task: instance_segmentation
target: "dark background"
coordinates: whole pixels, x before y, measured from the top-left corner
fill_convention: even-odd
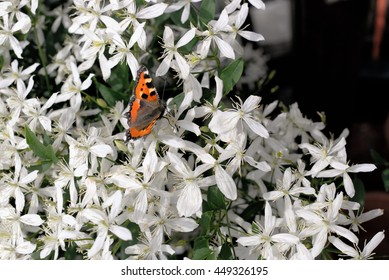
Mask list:
[[[385,130],[385,122],[389,115],[389,104],[387,100],[389,96],[389,16],[386,16],[385,25],[381,32],[382,40],[379,45],[380,55],[373,58],[372,51],[376,20],[376,0],[342,0],[338,1],[312,0],[290,0],[291,26],[292,35],[290,43],[284,44],[284,51],[280,51],[280,45],[266,45],[266,35],[263,44],[265,51],[271,57],[267,63],[269,70],[276,70],[275,82],[279,87],[278,94],[288,102],[297,102],[302,113],[312,119],[319,121],[318,112],[325,112],[327,121],[326,134],[333,133],[336,139],[345,127],[351,131],[346,145],[350,164],[361,163],[374,163],[371,153],[373,149],[389,162],[389,139],[384,136],[389,133],[389,125]],[[387,209],[385,215],[365,224],[369,233],[360,239],[369,238],[384,227],[389,234],[389,200],[381,176],[384,166],[378,166],[377,170],[367,173],[358,173],[358,178],[362,179],[366,192],[366,200],[365,211],[378,207]],[[378,250],[379,254],[389,256],[389,242],[387,237]],[[270,5],[277,0],[265,1],[266,5]]]

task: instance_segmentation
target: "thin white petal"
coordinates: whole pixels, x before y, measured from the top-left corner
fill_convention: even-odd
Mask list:
[[[195,34],[196,28],[193,28],[184,34],[182,38],[180,38],[176,45],[177,48],[181,47],[187,44],[194,38]]]
[[[263,9],[264,11],[265,7],[265,3],[261,0],[249,0],[249,1],[254,7],[258,9]]]
[[[33,214],[27,214],[20,217],[20,221],[25,224],[27,224],[33,226],[39,226],[44,222],[40,217],[39,215]]]
[[[166,9],[168,5],[164,3],[159,3],[145,8],[136,14],[136,17],[139,19],[152,19],[158,17],[163,14]]]
[[[38,171],[36,170],[30,173],[26,176],[21,179],[20,182],[22,184],[27,184],[33,181],[37,178]]]
[[[344,187],[347,194],[348,195],[351,197],[353,197],[355,194],[355,190],[354,185],[351,178],[350,177],[347,173],[344,173],[343,178]]]
[[[343,242],[338,238],[331,236],[328,239],[333,245],[343,253],[349,256],[355,257],[358,256],[358,252],[352,247],[348,245]]]
[[[266,39],[261,34],[250,31],[239,31],[239,35],[250,41],[260,41]]]
[[[258,135],[264,138],[268,138],[269,136],[269,134],[267,130],[260,122],[256,121],[249,117],[246,117],[245,115],[244,119],[245,123],[249,126],[252,131]]]
[[[179,216],[183,216],[188,217],[192,215],[201,209],[202,201],[201,191],[200,190],[198,186],[194,184],[188,184],[182,191],[179,196],[177,203],[177,208],[179,215]]]
[[[255,246],[260,244],[260,238],[257,236],[248,236],[246,237],[241,237],[237,239],[237,242],[243,246]]]
[[[348,170],[348,172],[358,173],[359,172],[370,172],[376,169],[377,167],[373,164],[358,164],[351,166]]]
[[[217,111],[213,116],[209,124],[209,127],[211,131],[215,133],[220,134],[227,132],[235,128],[240,118],[239,116],[240,115],[235,112],[227,112]]]
[[[20,254],[30,254],[35,250],[36,246],[36,244],[34,244],[28,241],[26,241],[18,245],[16,249],[16,252]]]
[[[182,57],[179,53],[175,53],[175,55],[174,56],[179,68],[181,72],[181,74],[183,79],[187,79],[190,71],[190,68],[188,62],[186,61],[184,57]]]
[[[382,241],[385,237],[384,231],[382,231],[375,234],[375,235],[366,245],[363,250],[362,255],[367,256],[369,256],[372,252]]]
[[[105,157],[109,154],[113,154],[113,151],[111,146],[104,144],[99,144],[92,146],[90,149],[91,153],[92,153],[99,157]]]
[[[130,230],[121,226],[113,225],[110,227],[110,231],[122,240],[123,240],[127,241],[132,239],[132,235]]]
[[[192,231],[198,227],[198,225],[193,219],[187,218],[179,218],[171,220],[168,223],[170,227],[176,231],[183,232],[190,232]]]
[[[215,177],[217,185],[220,190],[226,197],[227,198],[231,200],[235,200],[237,197],[237,188],[235,183],[231,176],[221,167],[218,165],[216,165],[215,170]]]
[[[226,57],[231,59],[235,59],[235,56],[233,48],[232,49],[231,45],[224,41],[220,38],[216,36],[213,36],[214,40],[220,51],[222,55]]]
[[[157,69],[156,74],[156,76],[162,76],[166,74],[169,69],[173,55],[172,53],[169,53],[163,60]]]

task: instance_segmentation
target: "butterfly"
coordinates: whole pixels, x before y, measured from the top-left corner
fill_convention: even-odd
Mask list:
[[[150,134],[158,119],[162,117],[165,111],[165,107],[158,94],[153,84],[152,79],[147,68],[141,65],[137,73],[136,83],[133,96],[131,97],[130,102],[128,116],[128,124],[129,128],[126,133],[126,140],[136,139]]]

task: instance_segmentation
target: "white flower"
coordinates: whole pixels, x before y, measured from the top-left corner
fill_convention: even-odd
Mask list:
[[[165,252],[170,255],[173,255],[175,252],[170,245],[162,244],[160,239],[153,236],[151,234],[149,231],[146,231],[139,240],[141,243],[127,247],[125,250],[125,253],[131,255],[128,259],[145,260],[166,260]]]
[[[260,34],[250,31],[246,31],[242,29],[241,28],[246,21],[249,11],[248,4],[244,3],[238,12],[235,17],[235,21],[230,30],[231,32],[232,37],[233,41],[235,39],[237,35],[239,35],[250,41],[257,41],[264,40],[264,37]]]
[[[85,90],[91,86],[92,82],[92,78],[95,74],[89,74],[89,76],[82,82],[80,78],[80,74],[75,63],[71,62],[70,64],[72,73],[65,82],[61,89],[61,91],[56,100],[57,103],[66,101],[70,99],[75,95],[81,95],[81,92]]]
[[[15,173],[11,178],[11,174],[7,174],[0,179],[0,195],[1,197],[0,202],[5,200],[8,201],[12,196],[15,200],[15,205],[16,210],[20,213],[22,212],[25,205],[25,195],[22,191],[27,192],[29,188],[28,185],[32,182],[37,178],[38,171],[36,170],[29,173],[23,166],[20,173]]]
[[[345,149],[346,142],[343,137],[336,141],[331,140],[329,141],[325,139],[324,144],[319,144],[314,145],[306,143],[303,143],[298,146],[302,149],[307,149],[309,154],[312,156],[311,162],[314,163],[309,173],[310,175],[315,176],[321,171],[331,164],[334,159]]]
[[[299,238],[291,234],[285,233],[275,233],[276,223],[276,217],[272,215],[272,211],[269,203],[266,201],[265,210],[264,224],[255,223],[254,227],[253,232],[249,233],[248,236],[239,237],[237,241],[240,245],[251,247],[251,251],[258,254],[266,259],[271,259],[275,258],[273,250],[275,249],[274,244],[280,243],[295,244],[299,244]]]
[[[384,231],[380,231],[382,232],[378,232],[366,245],[366,241],[365,240],[365,245],[362,251],[361,252],[359,248],[358,247],[354,248],[348,245],[347,245],[342,241],[340,239],[333,236],[329,237],[329,241],[338,249],[344,254],[358,260],[365,259],[369,259],[374,254],[373,251],[382,241],[385,238]]]
[[[23,260],[30,259],[30,256],[36,248],[36,244],[34,244],[29,241],[25,241],[21,243],[8,242],[4,242],[0,243],[0,259],[3,260]]]
[[[343,182],[346,193],[352,198],[355,194],[354,185],[351,178],[348,173],[370,172],[376,169],[376,166],[372,164],[358,164],[350,166],[347,164],[333,160],[330,164],[334,169],[321,171],[315,177],[322,178],[334,178],[338,176],[343,176]]]
[[[169,239],[171,237],[173,232],[191,232],[199,226],[193,219],[184,217],[177,217],[176,213],[171,207],[169,198],[162,198],[161,202],[158,206],[159,210],[153,216],[149,215],[143,219],[146,221],[142,221],[142,225],[144,222],[148,228],[153,228],[153,232],[155,237],[161,239],[159,240],[164,240],[164,235],[165,233]]]
[[[181,23],[185,23],[188,19],[190,14],[191,3],[196,3],[202,1],[200,0],[180,0],[175,2],[174,2],[170,5],[168,7],[165,11],[167,13],[169,13],[177,11],[183,8],[183,10],[181,16]]]
[[[3,93],[8,96],[6,101],[12,113],[12,117],[8,124],[13,125],[17,123],[19,119],[22,110],[25,110],[30,107],[39,106],[39,102],[36,98],[26,99],[27,96],[31,91],[34,85],[33,75],[31,76],[28,82],[27,88],[23,82],[17,83],[16,89],[3,89]]]
[[[354,211],[350,210],[348,211],[349,215],[349,217],[347,217],[345,222],[342,222],[342,225],[351,225],[351,229],[355,232],[359,232],[359,228],[361,228],[364,230],[362,226],[360,225],[363,223],[371,220],[384,214],[384,211],[381,209],[374,209],[363,213],[363,212],[358,213],[357,217],[356,215],[355,217]]]
[[[209,30],[198,33],[206,38],[202,40],[199,47],[201,57],[204,58],[208,55],[212,41],[216,44],[222,56],[224,56],[231,59],[235,59],[234,51],[230,44],[226,41],[222,39],[221,34],[228,29],[228,15],[227,10],[223,9],[218,20],[215,22],[208,23]]]
[[[8,15],[3,15],[2,18],[2,25],[0,22],[0,45],[5,45],[9,44],[18,58],[22,58],[23,46],[13,34],[19,31],[23,31],[27,29],[28,30],[31,23],[29,17],[23,17],[18,20],[19,21],[14,24],[12,24]]]
[[[36,230],[36,227],[39,227],[43,222],[39,215],[35,214],[29,214],[21,215],[19,211],[10,206],[6,207],[0,207],[0,221],[2,224],[10,229],[12,243],[17,244],[21,244],[24,240],[24,235],[26,230],[25,230],[27,226],[31,226],[31,230],[32,229]]]
[[[181,73],[180,73],[183,79],[187,79],[190,69],[188,62],[185,59],[178,51],[178,47],[179,48],[187,44],[194,38],[195,34],[195,28],[191,29],[182,36],[176,44],[174,44],[174,34],[171,28],[166,25],[163,34],[163,38],[164,46],[163,44],[164,51],[163,55],[164,59],[159,66],[156,72],[157,76],[165,75],[168,70],[173,58],[174,58],[176,62]]]
[[[69,145],[69,164],[75,169],[85,164],[91,163],[92,167],[97,164],[96,157],[105,157],[109,154],[113,155],[114,151],[113,151],[112,147],[102,142],[97,136],[95,131],[91,131],[90,136],[82,135],[77,141],[69,136],[65,136],[66,140]]]
[[[177,208],[179,216],[183,216],[188,217],[195,213],[201,209],[202,201],[202,197],[200,188],[208,187],[215,183],[215,179],[211,177],[202,178],[204,172],[211,168],[211,165],[205,164],[198,166],[193,170],[189,166],[188,162],[177,154],[169,152],[167,154],[170,163],[169,168],[172,172],[175,180],[173,187],[177,188],[179,192],[177,204]]]
[[[265,193],[263,196],[265,200],[277,200],[282,197],[286,198],[297,199],[300,194],[304,194],[309,195],[315,194],[315,189],[314,189],[310,187],[301,187],[296,184],[294,184],[295,178],[292,173],[290,168],[287,168],[284,173],[282,180],[282,182],[277,182],[277,185],[276,190]]]
[[[121,30],[127,30],[128,26],[132,24],[134,29],[136,29],[140,23],[139,23],[138,19],[153,19],[158,17],[163,14],[166,9],[168,5],[164,3],[159,3],[146,7],[142,7],[138,9],[136,6],[136,1],[124,1],[126,10],[125,12],[126,18],[122,20],[119,24],[120,24]],[[146,50],[146,32],[142,27],[141,33],[139,39],[137,43],[142,50]]]
[[[331,205],[329,205],[326,211],[319,211],[315,210],[301,209],[296,211],[296,215],[306,220],[307,224],[306,228],[302,230],[301,235],[304,236],[313,236],[313,247],[311,251],[312,255],[316,257],[321,253],[326,243],[328,238],[328,234],[331,232],[335,233],[346,238],[350,241],[354,243],[358,243],[358,238],[349,230],[342,227],[338,225],[339,209],[341,208],[343,200],[343,194],[339,193]]]
[[[68,28],[70,27],[72,23],[70,17],[69,19],[70,6],[69,2],[62,5],[58,6],[54,9],[53,10],[48,12],[48,15],[56,17],[51,27],[51,30],[54,34],[58,29],[62,22],[63,27],[67,29]]]
[[[102,74],[104,80],[106,80],[110,77],[111,73],[111,68],[113,67],[113,63],[107,59],[104,52],[106,48],[107,42],[111,41],[113,36],[115,33],[107,31],[108,30],[99,29],[93,32],[88,29],[82,29],[85,36],[84,42],[81,51],[80,49],[81,58],[87,60],[78,67],[82,70],[86,70],[90,68],[93,64],[96,58],[98,58],[99,63]],[[74,71],[72,68],[72,73],[74,76]]]
[[[92,247],[88,251],[88,257],[92,257],[96,254],[102,249],[106,239],[112,238],[108,234],[109,231],[121,239],[126,241],[132,239],[132,235],[130,231],[126,228],[116,224],[115,221],[116,218],[120,212],[122,207],[122,195],[120,191],[116,191],[113,195],[108,198],[103,205],[105,211],[97,209],[89,208],[82,211],[84,217],[90,221],[98,227],[96,228],[97,236]],[[108,211],[108,206],[110,208]]]
[[[38,123],[44,128],[44,130],[51,132],[51,119],[46,116],[46,110],[48,110],[55,102],[57,97],[57,93],[53,93],[50,97],[41,108],[39,104],[39,106],[32,106],[26,107],[23,111],[28,118],[27,122],[29,126],[29,127],[32,131],[36,131],[36,130]]]
[[[109,59],[111,63],[110,67],[114,67],[116,65],[120,62],[124,60],[126,61],[128,66],[130,67],[133,79],[135,80],[137,76],[137,72],[139,68],[139,65],[137,60],[131,51],[131,49],[135,43],[139,40],[144,27],[144,23],[137,25],[135,30],[128,43],[125,43],[122,38],[118,34],[114,34],[112,38],[116,46],[116,54]]]
[[[243,103],[239,98],[240,104],[235,103],[235,108],[237,109],[221,112],[223,111],[217,111],[214,115],[209,124],[209,129],[215,133],[222,135],[221,136],[228,141],[228,139],[233,139],[236,135],[245,131],[243,125],[244,124],[248,126],[253,132],[260,136],[264,138],[268,138],[269,134],[265,127],[258,121],[254,117],[252,113],[258,106],[262,98],[258,96],[251,96]]]
[[[36,69],[39,65],[39,63],[35,63],[23,70],[23,67],[18,68],[18,60],[14,60],[11,64],[11,67],[9,72],[5,72],[4,75],[3,79],[0,80],[0,88],[9,87],[12,83],[16,82],[17,85],[19,83],[18,87],[22,87],[21,83],[26,80],[30,78],[30,76]]]

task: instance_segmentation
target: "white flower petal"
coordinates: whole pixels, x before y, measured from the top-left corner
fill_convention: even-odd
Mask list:
[[[367,256],[371,255],[372,251],[380,244],[385,237],[384,231],[381,231],[374,235],[374,236],[366,245],[363,250],[362,255]]]
[[[237,239],[237,242],[243,246],[256,246],[260,244],[260,238],[257,236],[247,236],[245,237],[241,237]]]
[[[168,71],[173,57],[173,54],[171,53],[169,53],[163,60],[159,66],[156,71],[156,76],[161,76],[165,75]]]
[[[132,235],[130,230],[121,226],[113,225],[110,227],[110,231],[122,240],[123,240],[127,241],[132,239]]]
[[[350,177],[347,173],[344,173],[343,178],[344,187],[347,194],[348,195],[351,197],[353,197],[355,194],[355,190],[354,185],[351,178]]]
[[[240,118],[239,114],[235,112],[228,112],[216,111],[213,116],[209,124],[209,127],[212,132],[219,134],[225,133],[235,128]]]
[[[265,3],[261,0],[249,0],[249,1],[254,7],[258,9],[263,9],[264,11],[265,7]]]
[[[239,31],[239,35],[250,41],[255,41],[255,42],[264,40],[265,38],[260,34],[255,32],[249,31]]]
[[[237,197],[237,188],[235,183],[231,176],[219,165],[217,164],[215,167],[215,177],[217,185],[220,190],[225,196],[227,198],[231,200],[235,200]]]
[[[253,132],[260,136],[264,138],[268,138],[269,136],[269,134],[266,128],[259,122],[247,116],[245,116],[244,119],[245,122]]]
[[[26,177],[21,178],[20,183],[22,184],[26,184],[30,183],[36,179],[38,175],[38,170],[36,170],[32,172],[25,176]]]
[[[35,250],[36,246],[36,244],[34,244],[28,241],[26,241],[19,244],[18,244],[16,248],[16,252],[20,254],[26,254],[24,255],[30,254]]]
[[[145,8],[140,11],[136,14],[136,18],[141,19],[153,19],[163,14],[166,9],[168,5],[164,3],[159,3]]]
[[[373,164],[358,164],[351,166],[348,170],[348,172],[358,173],[359,172],[370,172],[376,169],[377,167]]]
[[[182,47],[183,46],[187,44],[194,38],[196,30],[196,28],[192,28],[184,34],[179,40],[176,44],[176,48]]]
[[[44,222],[40,217],[39,215],[33,214],[27,214],[20,217],[20,221],[25,224],[33,226],[39,226]]]
[[[177,208],[179,216],[189,217],[201,209],[202,203],[202,198],[200,188],[195,184],[187,184],[180,194],[177,203]]]
[[[189,64],[188,63],[185,58],[180,55],[179,53],[175,53],[174,56],[181,73],[181,75],[184,80],[188,78],[190,70]]]
[[[358,254],[358,252],[352,247],[348,245],[347,245],[338,238],[333,236],[330,236],[328,239],[332,244],[344,254],[348,255],[349,256],[356,257]]]
[[[198,225],[193,219],[187,218],[179,218],[171,220],[168,223],[169,226],[176,231],[183,232],[190,232],[197,228],[198,226]]]
[[[234,51],[230,44],[227,43],[227,42],[216,36],[213,36],[213,38],[221,53],[224,56],[231,59],[235,59],[235,56]]]
[[[98,144],[96,145],[95,145],[90,148],[90,152],[99,157],[105,157],[109,154],[113,154],[113,150],[111,146],[104,144]]]

